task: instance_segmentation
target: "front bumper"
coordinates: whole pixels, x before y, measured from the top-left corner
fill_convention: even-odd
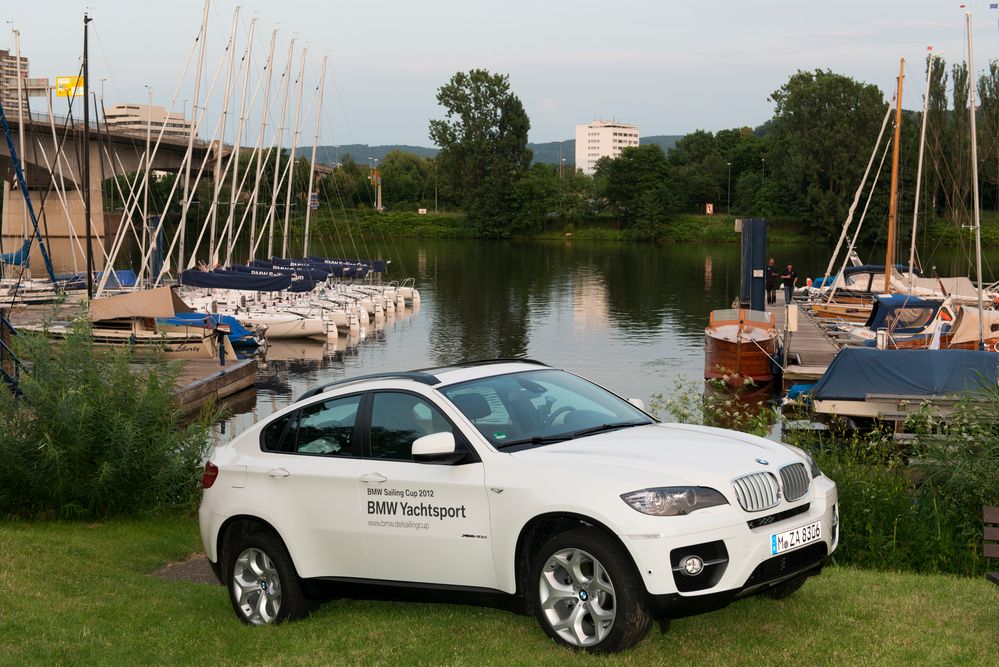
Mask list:
[[[748,596],[801,574],[818,573],[838,545],[839,533],[836,485],[826,478],[817,478],[809,498],[793,503],[784,503],[770,512],[757,514],[729,508],[712,517],[707,509],[692,532],[679,530],[671,534],[634,534],[623,537],[650,596],[658,606],[669,608],[671,617],[717,608],[736,598]],[[771,547],[771,535],[817,522],[822,538],[774,556]],[[674,569],[688,553],[700,556],[706,563],[720,561],[720,565],[707,567],[700,576],[689,578]],[[761,514],[774,517],[772,522],[760,522]],[[679,528],[683,524],[675,523],[672,527]]]

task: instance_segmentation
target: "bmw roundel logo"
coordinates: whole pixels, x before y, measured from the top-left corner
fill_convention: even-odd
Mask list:
[[[578,595],[580,600],[585,601],[588,599],[588,592],[585,590],[580,590]]]
[[[763,465],[769,465],[769,461],[765,459],[761,458],[756,458],[755,461],[760,464]]]

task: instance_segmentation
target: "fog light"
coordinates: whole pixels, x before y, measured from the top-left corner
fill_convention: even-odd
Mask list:
[[[690,555],[681,560],[684,573],[690,576],[696,576],[702,572],[704,565],[703,561],[698,555]]]

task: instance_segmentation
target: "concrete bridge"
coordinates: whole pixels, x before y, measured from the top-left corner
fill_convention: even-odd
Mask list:
[[[109,216],[102,210],[102,179],[133,172],[139,168],[146,145],[145,133],[116,131],[91,123],[89,152],[83,149],[84,125],[58,116],[51,118],[45,114],[34,114],[24,120],[25,154],[19,156],[26,169],[28,188],[43,236],[56,273],[85,269],[86,260],[80,249],[85,247],[86,226],[82,192],[82,162],[89,154],[91,214],[95,269],[103,268],[102,244],[110,246],[120,221]],[[7,143],[0,138],[0,173],[3,179],[3,206],[0,227],[0,252],[11,252],[20,248],[24,237],[32,233],[30,219],[25,216],[26,206],[18,185]],[[188,137],[163,135],[152,165],[154,170],[176,172],[180,170],[188,147]],[[196,140],[194,146],[192,176],[211,147],[207,143]],[[31,260],[33,275],[44,276],[42,257],[36,242],[32,247]],[[20,154],[18,118],[7,118],[16,149]],[[55,180],[65,187],[65,207],[53,183],[53,171]],[[211,178],[214,169],[206,168],[204,177]],[[150,146],[155,146],[157,133],[154,128]],[[55,159],[61,145],[59,167]],[[231,147],[225,146],[223,156],[231,152]],[[179,190],[174,200],[180,202]]]

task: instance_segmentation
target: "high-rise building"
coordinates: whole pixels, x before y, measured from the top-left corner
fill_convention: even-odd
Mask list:
[[[15,54],[5,50],[0,50],[0,102],[3,106],[5,115],[13,119],[17,117],[19,106],[26,114],[29,110],[28,97],[43,96],[48,92],[48,78],[28,78],[29,62],[27,57],[22,56],[19,61]],[[18,80],[19,76],[21,80],[20,93],[22,98],[18,98],[19,93]]]
[[[619,156],[622,149],[626,147],[639,145],[639,125],[619,123],[615,121],[595,120],[588,125],[576,125],[575,142],[575,166],[590,176],[594,173],[597,161],[603,157],[615,158]]]
[[[182,113],[172,112],[168,113],[163,106],[155,106],[131,104],[118,104],[107,109],[105,113],[105,122],[110,129],[123,132],[145,135],[148,127],[154,138],[159,134],[161,127],[165,136],[188,136],[192,126],[184,117]]]

